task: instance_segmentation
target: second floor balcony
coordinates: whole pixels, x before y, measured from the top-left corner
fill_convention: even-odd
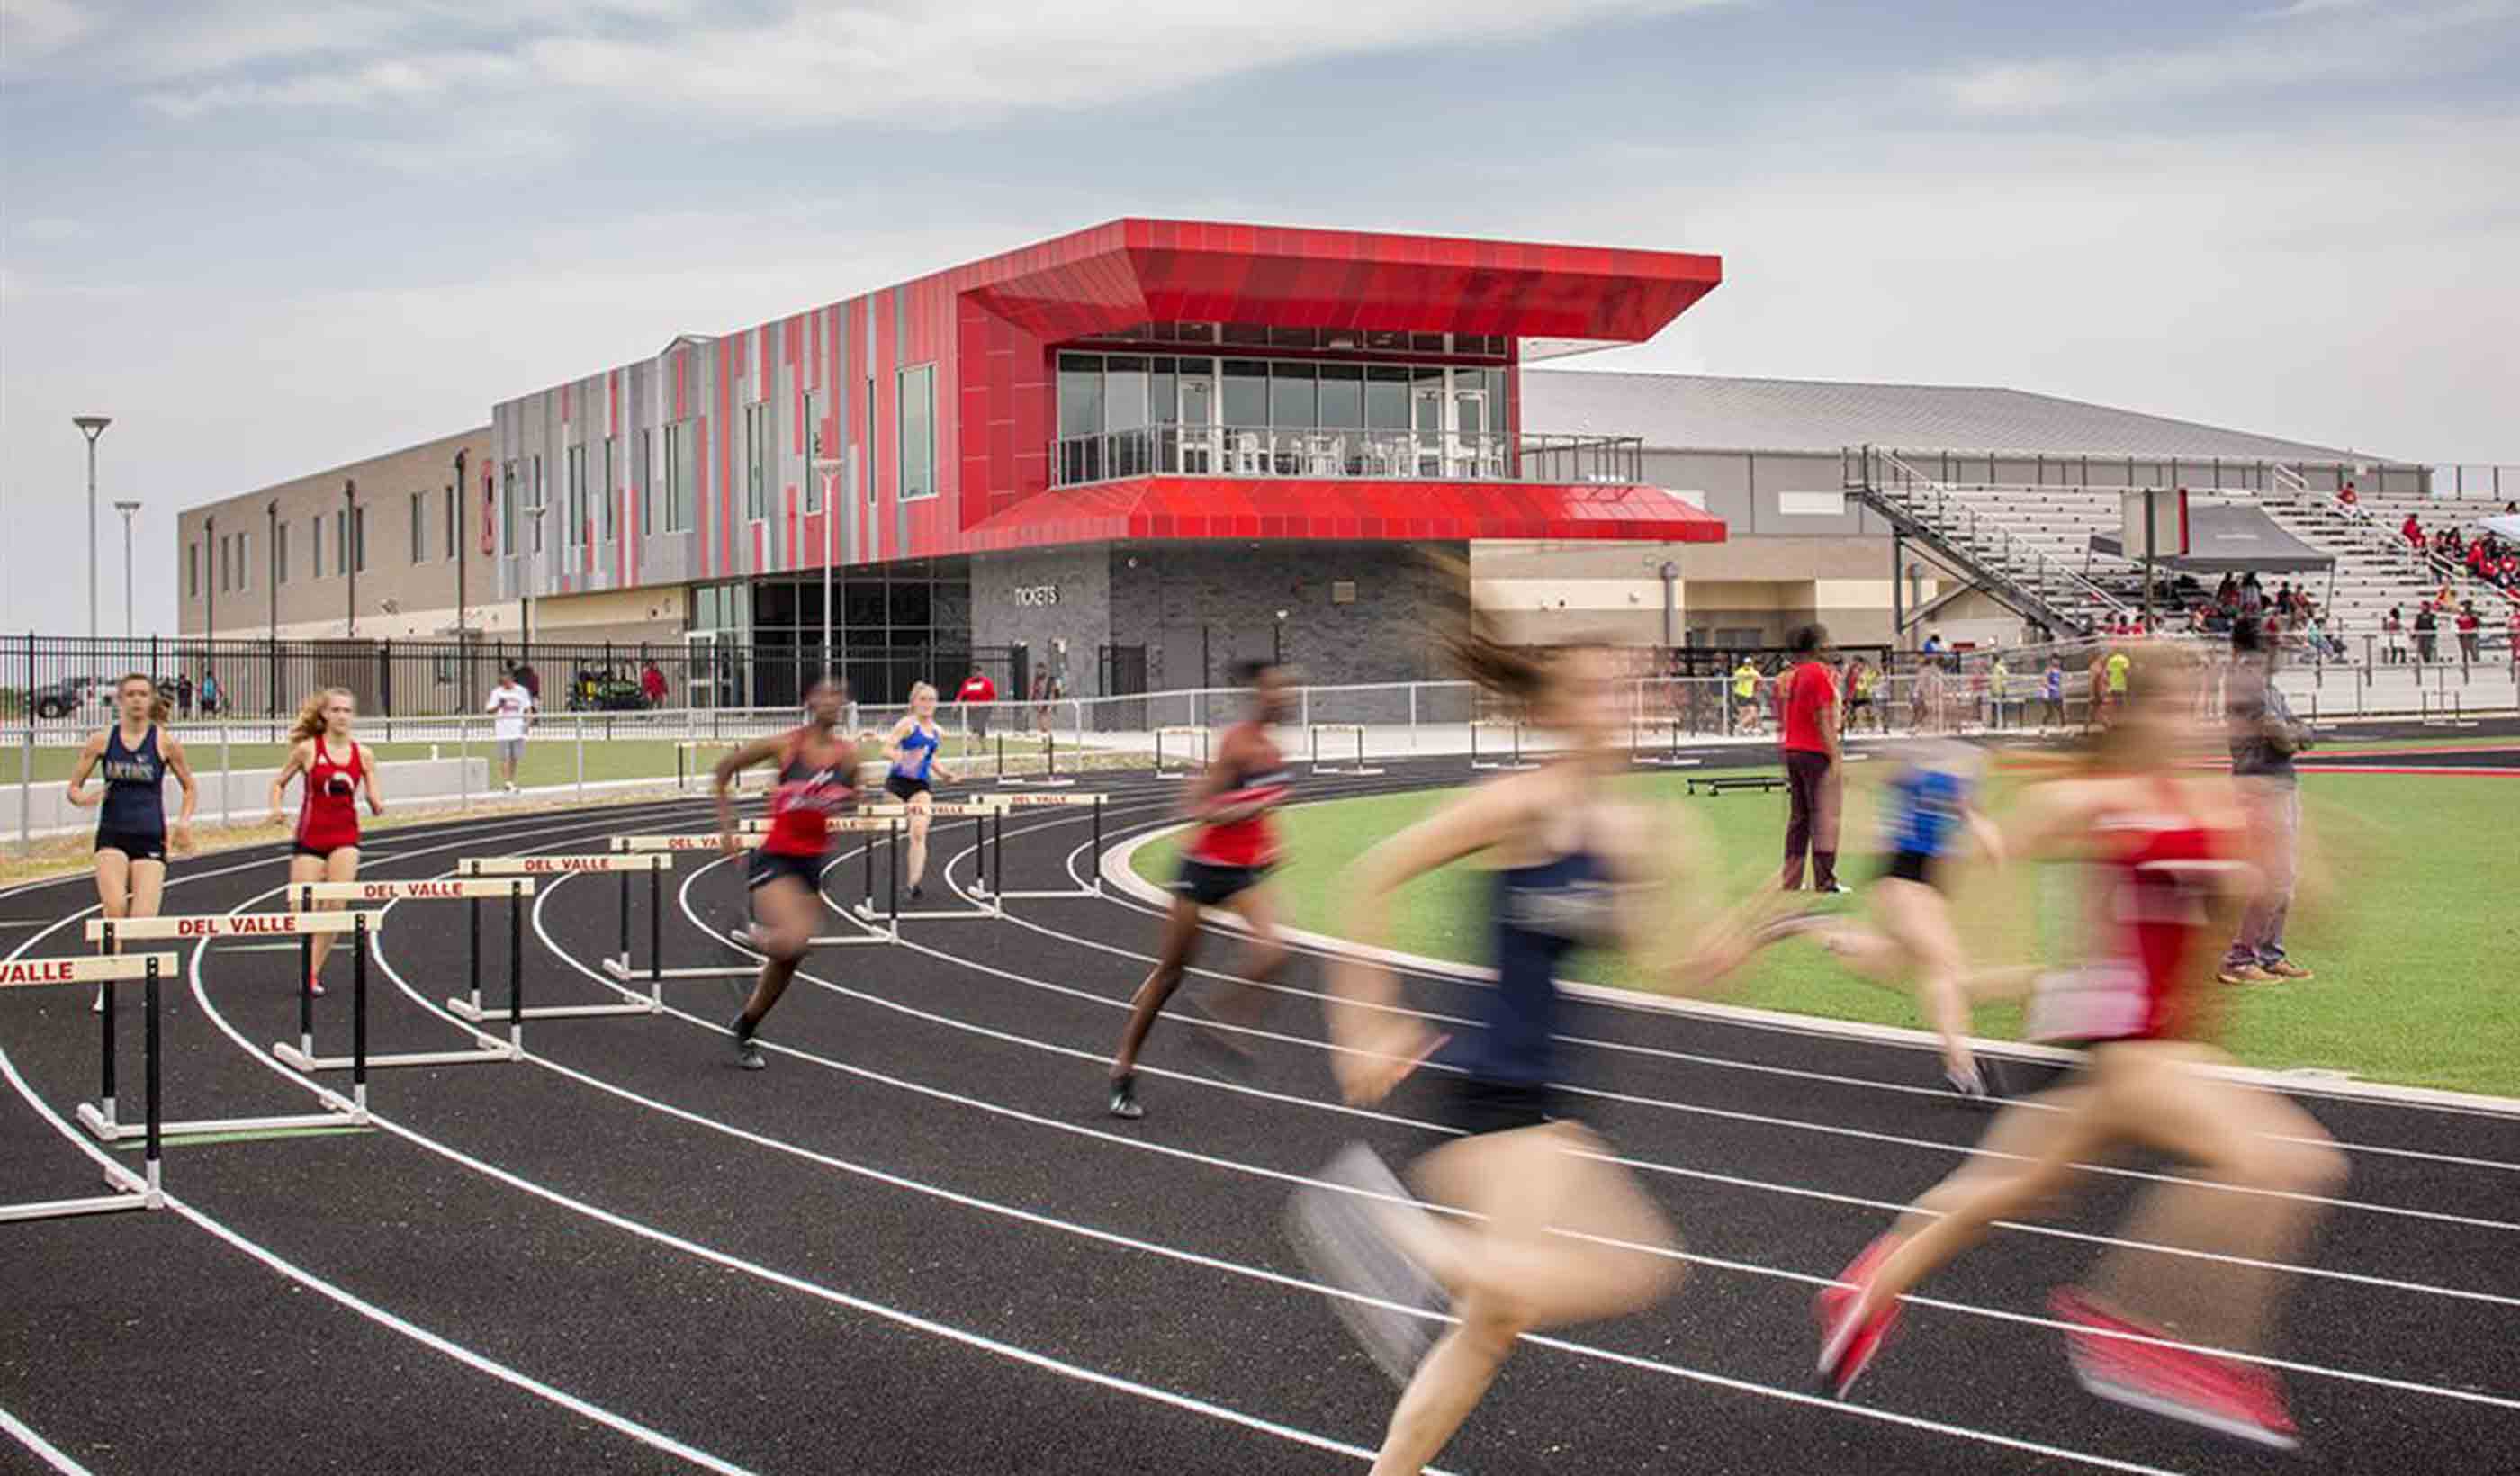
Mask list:
[[[1338,429],[1164,424],[1062,437],[1052,446],[1052,484],[1065,486],[1150,475],[1633,484],[1643,482],[1642,438],[1489,432]]]

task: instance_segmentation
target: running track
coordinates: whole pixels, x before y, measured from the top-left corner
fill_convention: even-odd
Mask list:
[[[1336,1106],[1321,1045],[1317,961],[1300,959],[1262,1036],[1256,1087],[1213,1081],[1177,1028],[1158,1028],[1143,1080],[1149,1117],[1125,1125],[1102,1114],[1102,1064],[1155,931],[1143,907],[1117,899],[1019,902],[1015,920],[912,920],[906,946],[821,950],[767,1030],[769,1072],[728,1066],[733,982],[669,984],[666,1016],[529,1024],[529,1061],[376,1073],[377,1132],[170,1147],[171,1211],[0,1227],[0,1460],[42,1469],[34,1440],[92,1471],[632,1471],[1281,1472],[1361,1469],[1393,1392],[1349,1342],[1279,1230],[1288,1191],[1352,1138],[1401,1158],[1439,1140],[1423,1081],[1370,1114]],[[2087,1269],[2138,1179],[2097,1175],[2081,1206],[2041,1230],[2007,1230],[1937,1281],[1851,1407],[1810,1398],[1810,1292],[1973,1141],[1983,1122],[1929,1092],[1930,1056],[1907,1048],[1599,1006],[1573,1006],[1569,1064],[1586,1111],[1676,1219],[1692,1273],[1670,1303],[1523,1348],[1444,1460],[1450,1471],[2216,1471],[2300,1468],[2081,1395],[2043,1318],[2046,1290]],[[2328,1470],[2508,1471],[2520,1409],[2520,1119],[2314,1096],[2303,1099],[2352,1150],[2353,1176],[2311,1254],[2280,1352],[2311,1454]],[[184,1117],[306,1110],[308,1090],[263,1051],[293,1033],[292,954],[195,944],[167,1029],[169,1112]],[[95,1086],[95,1026],[82,990],[0,992],[0,1198],[94,1193],[93,1156],[58,1125]],[[377,1051],[462,1045],[434,1005],[463,982],[459,904],[402,903],[388,917],[372,984]],[[460,856],[600,850],[608,833],[704,827],[691,803],[398,830],[372,849],[370,877],[436,876]],[[614,945],[614,882],[584,876],[547,887],[527,917],[528,1001],[598,1002],[591,963]],[[730,962],[701,926],[737,917],[734,869],[684,855],[667,890],[669,962]],[[0,893],[0,956],[68,954],[91,891],[83,876]],[[272,907],[279,853],[260,850],[178,866],[168,913]],[[1087,868],[1082,810],[1012,818],[1008,884],[1048,887]],[[1164,824],[1175,787],[1139,780],[1113,789],[1115,834]],[[1459,783],[1460,760],[1307,785],[1310,794]],[[1413,977],[1410,1004],[1442,1016],[1473,1009],[1472,984]],[[327,1051],[346,1039],[346,959],[318,1019]],[[494,996],[504,984],[505,906],[483,909]],[[971,881],[968,825],[938,827],[956,884]]]

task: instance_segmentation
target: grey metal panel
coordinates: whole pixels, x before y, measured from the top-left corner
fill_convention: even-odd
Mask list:
[[[2354,461],[2356,452],[2007,388],[1995,387],[1863,383],[1567,370],[1525,370],[1521,376],[1523,425],[1532,432],[1642,435],[1652,447],[1831,451],[1853,444],[2210,458]]]

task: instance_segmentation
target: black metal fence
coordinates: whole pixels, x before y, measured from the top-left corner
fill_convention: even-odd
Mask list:
[[[0,721],[103,721],[111,712],[115,681],[133,671],[150,676],[166,692],[178,718],[285,717],[318,688],[338,687],[353,693],[363,711],[383,716],[444,716],[477,711],[503,674],[518,667],[549,711],[622,711],[697,707],[777,707],[794,705],[825,664],[819,642],[581,643],[497,639],[394,641],[59,637],[31,634],[0,640]],[[949,697],[976,666],[1007,698],[1021,694],[1027,675],[1022,648],[959,646],[844,647],[838,664],[857,700],[880,704],[902,702],[916,682],[931,681]]]

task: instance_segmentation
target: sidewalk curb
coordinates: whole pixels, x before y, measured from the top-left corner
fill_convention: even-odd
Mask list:
[[[1941,1041],[1933,1033],[1916,1029],[1830,1019],[1763,1008],[1675,998],[1620,987],[1560,978],[1557,987],[1569,997],[1615,1007],[1713,1020],[1741,1026],[1865,1042],[1939,1053]],[[2216,1073],[2228,1079],[2296,1095],[2520,1119],[2520,1098],[2390,1084],[2330,1080],[2311,1068],[2287,1070],[2230,1066]],[[1363,946],[1316,931],[1281,926],[1282,937],[1318,952],[1363,958],[1409,970],[1468,983],[1488,984],[1494,970],[1401,951]],[[1133,856],[1145,846],[1188,827],[1186,822],[1160,827],[1108,847],[1102,862],[1102,876],[1115,889],[1137,900],[1169,907],[1172,894],[1136,873]],[[2080,1053],[2028,1043],[1971,1037],[1971,1049],[2003,1058],[2066,1065],[2078,1059]],[[1235,914],[1209,909],[1206,920],[1238,932],[1248,926]]]

